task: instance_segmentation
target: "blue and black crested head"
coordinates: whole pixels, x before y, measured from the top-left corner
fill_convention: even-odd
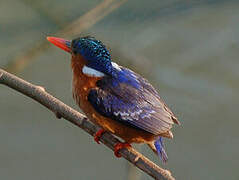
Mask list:
[[[81,55],[86,62],[82,70],[83,73],[90,76],[101,77],[106,75],[107,76],[114,79],[115,85],[116,86],[120,83],[125,83],[130,84],[136,87],[139,87],[139,83],[134,73],[124,68],[119,66],[115,63],[111,61],[111,56],[109,52],[105,46],[101,41],[95,39],[95,38],[87,36],[88,37],[83,37],[77,38],[71,41],[62,39],[63,38],[48,37],[47,39],[55,45],[64,50],[75,55],[75,59],[76,57],[77,59],[77,55]],[[79,61],[81,60],[79,57]]]
[[[96,71],[107,75],[114,76],[117,71],[118,70],[119,70],[118,66],[111,62],[111,56],[109,52],[105,46],[101,41],[95,39],[94,37],[86,36],[87,37],[82,37],[74,39],[71,41],[60,38],[52,37],[48,37],[47,39],[52,43],[62,49],[74,55],[81,55],[84,59],[86,62],[86,70],[93,73]]]
[[[75,54],[81,54],[85,59],[92,60],[98,60],[111,61],[111,57],[109,52],[106,48],[104,44],[100,41],[95,39],[96,38],[89,36],[85,36],[87,37],[82,37],[72,40],[71,45],[72,52]]]
[[[109,75],[112,73],[112,69],[111,56],[109,52],[105,46],[101,41],[97,40],[93,37],[88,36],[86,37],[82,37],[72,40],[71,45],[72,54],[73,52],[75,55],[79,54],[86,60],[87,64],[86,64],[88,67],[96,70]]]

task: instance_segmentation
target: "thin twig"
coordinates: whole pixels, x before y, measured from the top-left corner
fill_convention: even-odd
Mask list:
[[[0,84],[3,84],[31,98],[35,100],[56,114],[57,114],[57,117],[62,117],[72,123],[81,128],[92,136],[101,128],[91,123],[83,114],[82,114],[73,109],[62,102],[45,91],[42,87],[34,85],[7,72],[1,69],[0,70]],[[170,171],[161,168],[152,162],[144,156],[132,148],[127,149],[125,148],[119,151],[119,152],[123,157],[143,171],[148,174],[154,178],[158,180],[175,180],[171,175]],[[120,142],[119,140],[109,133],[104,133],[100,139],[100,141],[108,147],[113,150],[115,145]]]

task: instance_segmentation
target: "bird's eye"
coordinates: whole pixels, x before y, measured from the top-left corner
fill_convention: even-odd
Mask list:
[[[75,46],[75,42],[77,41],[73,40],[72,40],[71,44],[71,48],[73,48]]]
[[[72,52],[73,54],[77,54],[77,53],[79,46],[79,41],[75,40],[72,40],[71,46]]]

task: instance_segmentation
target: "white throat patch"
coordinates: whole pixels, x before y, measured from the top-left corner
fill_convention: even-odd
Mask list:
[[[82,70],[83,74],[85,74],[89,76],[96,77],[101,77],[105,76],[105,74],[101,72],[89,67],[85,65],[85,67],[84,65]]]

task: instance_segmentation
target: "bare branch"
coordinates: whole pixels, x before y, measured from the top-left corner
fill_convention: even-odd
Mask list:
[[[73,109],[62,102],[45,91],[42,87],[34,85],[7,72],[1,69],[0,70],[0,84],[3,84],[31,98],[35,100],[41,104],[46,107],[57,115],[57,117],[62,117],[72,123],[81,128],[92,136],[101,128],[91,123],[83,114],[82,114]],[[174,177],[172,177],[170,171],[161,168],[152,162],[144,156],[132,148],[126,149],[124,148],[119,152],[123,157],[143,171],[148,174],[154,178],[158,180],[174,180]],[[104,133],[100,139],[101,142],[114,151],[115,144],[121,142],[110,133]]]

